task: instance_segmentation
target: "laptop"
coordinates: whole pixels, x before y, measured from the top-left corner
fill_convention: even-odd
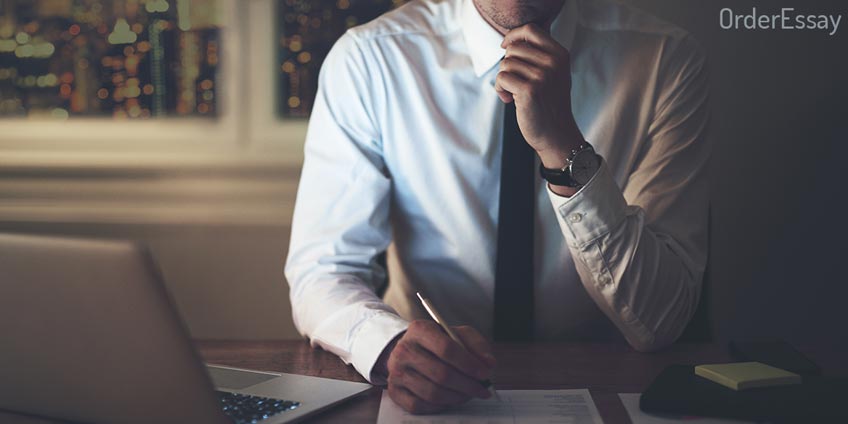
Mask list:
[[[21,423],[28,417],[39,423],[44,418],[87,423],[247,423],[278,424],[300,419],[372,388],[367,384],[296,375],[255,371],[203,364],[166,291],[156,267],[145,249],[130,242],[98,241],[48,237],[0,234],[0,421],[9,423],[16,416]]]

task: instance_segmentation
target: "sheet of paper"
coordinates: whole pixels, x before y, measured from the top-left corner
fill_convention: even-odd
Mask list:
[[[378,417],[378,424],[513,424],[517,423],[528,424],[602,424],[601,418],[588,390],[584,389],[572,390],[497,390],[503,402],[493,399],[474,399],[460,406],[436,415],[411,415],[393,402],[384,389]]]
[[[681,423],[704,424],[739,424],[748,423],[748,421],[744,421],[688,416],[678,416],[649,414],[640,410],[639,405],[639,401],[640,393],[623,393],[619,395],[621,401],[628,413],[633,424],[666,424]]]

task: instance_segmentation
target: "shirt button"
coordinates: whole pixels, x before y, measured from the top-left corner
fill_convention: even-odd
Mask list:
[[[580,213],[574,213],[569,216],[569,220],[573,223],[578,223],[582,221],[583,215]]]

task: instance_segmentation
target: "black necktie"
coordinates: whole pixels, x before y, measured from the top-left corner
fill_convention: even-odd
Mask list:
[[[534,167],[535,153],[522,136],[517,122],[515,102],[505,105],[502,149],[497,251],[495,286],[494,338],[498,341],[528,341],[532,339],[533,317],[533,239],[535,194]]]

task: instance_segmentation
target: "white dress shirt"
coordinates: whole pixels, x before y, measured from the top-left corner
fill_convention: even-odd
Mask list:
[[[376,385],[385,382],[370,371],[384,347],[414,319],[427,317],[414,295],[417,290],[426,294],[451,325],[471,325],[490,337],[492,332],[503,105],[493,89],[504,38],[484,21],[470,0],[417,0],[345,33],[334,46],[323,64],[306,140],[304,164],[297,197],[285,273],[289,283],[295,325],[314,344],[334,353]],[[538,176],[535,235],[535,339],[540,340],[620,340],[622,335],[637,350],[653,350],[672,343],[686,326],[698,302],[707,253],[708,182],[705,168],[711,148],[705,135],[707,86],[704,56],[695,41],[682,30],[628,6],[603,0],[568,0],[552,25],[551,35],[571,52],[573,109],[578,127],[605,160],[593,179],[571,198],[557,196]],[[375,263],[374,256],[388,248],[390,285],[382,300],[374,289],[385,277],[385,271]]]

